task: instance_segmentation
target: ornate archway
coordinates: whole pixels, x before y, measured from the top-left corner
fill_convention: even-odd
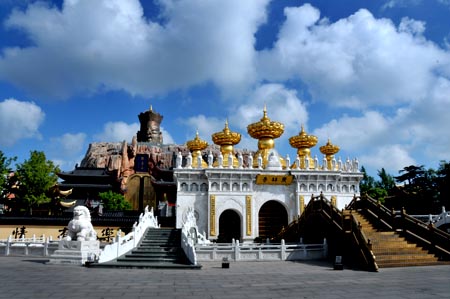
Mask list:
[[[233,210],[228,209],[223,212],[222,213],[219,218],[219,233],[218,237],[217,242],[222,243],[231,243],[232,239],[239,240],[241,239],[241,219],[238,213]]]
[[[259,211],[258,216],[259,232],[259,236],[264,240],[267,238],[275,238],[284,226],[285,228],[288,224],[288,215],[286,210],[284,206],[280,203],[274,200],[270,200],[263,204]]]

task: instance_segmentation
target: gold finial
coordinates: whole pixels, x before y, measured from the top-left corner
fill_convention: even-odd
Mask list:
[[[255,154],[254,163],[254,167],[257,167],[257,158],[260,154],[263,159],[263,166],[265,167],[268,159],[268,155],[269,151],[275,147],[274,139],[279,137],[283,134],[284,130],[284,126],[281,122],[271,121],[267,114],[267,108],[264,104],[263,116],[259,122],[253,123],[247,126],[247,131],[249,135],[253,138],[258,139],[258,150]],[[280,162],[284,165],[284,159]]]
[[[328,170],[334,170],[333,167],[332,162],[334,155],[341,149],[337,146],[332,144],[330,140],[331,139],[328,139],[327,144],[323,146],[320,147],[320,150],[322,154],[324,154],[327,161],[327,166],[326,166]]]
[[[213,142],[221,147],[221,152],[223,156],[223,166],[228,166],[228,155],[233,155],[233,146],[241,141],[241,134],[236,132],[232,132],[229,128],[227,119],[225,123],[225,128],[221,132],[217,132],[212,134],[212,138]],[[233,166],[238,168],[238,160],[233,158]],[[214,166],[218,166],[217,160],[214,164]]]
[[[201,158],[201,151],[207,148],[208,144],[206,141],[203,140],[199,138],[198,128],[196,132],[196,137],[192,140],[188,141],[186,144],[188,148],[192,153],[192,166],[195,167],[201,167],[198,165],[198,161],[197,157],[200,156]],[[201,160],[201,165],[204,169],[207,165],[205,161]]]
[[[304,128],[304,126],[302,123],[300,133],[297,135],[289,138],[289,142],[292,147],[297,148],[297,153],[300,158],[300,169],[306,169],[305,160],[308,159],[310,169],[314,169],[315,167],[314,162],[310,154],[310,148],[315,146],[319,140],[316,136],[307,134]]]

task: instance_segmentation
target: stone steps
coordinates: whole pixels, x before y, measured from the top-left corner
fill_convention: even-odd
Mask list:
[[[408,241],[397,233],[393,231],[383,231],[376,228],[361,214],[356,211],[352,212],[360,224],[363,233],[372,245],[372,251],[375,256],[375,260],[379,268],[396,267],[421,266],[443,264],[432,254],[431,254],[426,250]]]
[[[95,267],[133,268],[147,268],[170,269],[200,269],[201,265],[191,265],[186,257],[184,252],[181,247],[181,230],[177,229],[165,229],[149,229],[138,247],[126,254],[116,259],[116,261],[102,264],[95,264]]]

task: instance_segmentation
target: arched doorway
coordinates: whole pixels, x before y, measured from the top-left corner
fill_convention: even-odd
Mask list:
[[[288,217],[287,212],[283,205],[276,201],[272,200],[263,204],[259,211],[258,217],[259,227],[259,236],[264,240],[267,238],[275,238],[281,230],[282,228],[287,226],[288,222]]]
[[[241,239],[241,221],[240,217],[236,211],[230,210],[226,210],[219,216],[219,233],[218,237],[217,242],[222,243],[231,243],[232,239],[239,240]]]

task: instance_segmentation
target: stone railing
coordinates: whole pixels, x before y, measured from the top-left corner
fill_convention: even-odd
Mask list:
[[[193,265],[197,265],[197,258],[195,248],[197,244],[207,245],[211,242],[205,238],[204,233],[203,235],[198,232],[198,229],[194,212],[193,208],[189,208],[186,215],[186,219],[182,227],[181,238],[181,245],[186,255],[189,260]]]
[[[137,247],[147,229],[150,228],[159,228],[157,217],[155,217],[153,212],[153,208],[149,211],[147,206],[144,213],[139,215],[139,223],[134,224],[131,232],[126,235],[122,237],[119,229],[117,236],[113,239],[113,243],[106,245],[100,253],[98,259],[98,263],[103,263],[111,261],[119,257]]]
[[[237,241],[227,244],[225,243],[199,244],[195,246],[198,261],[219,261],[225,258],[229,260],[240,261],[250,261],[263,260],[267,261],[282,260],[313,260],[326,259],[328,252],[328,247],[326,241],[324,240],[323,244],[286,244],[283,239],[280,243],[271,243],[259,244],[253,243],[245,244],[241,244]]]
[[[446,211],[445,207],[442,207],[442,213],[433,217],[430,214],[430,223],[433,223],[434,226],[438,228],[443,225],[448,224],[450,223],[450,212],[446,212]],[[448,231],[449,232],[450,234],[450,231]]]
[[[51,237],[46,237],[43,235],[42,237],[38,237],[34,236],[31,238],[20,238],[16,239],[10,236],[5,240],[0,240],[0,255],[2,252],[4,256],[14,255],[37,256],[47,256],[51,255],[54,251],[58,249],[58,241],[53,241]]]

